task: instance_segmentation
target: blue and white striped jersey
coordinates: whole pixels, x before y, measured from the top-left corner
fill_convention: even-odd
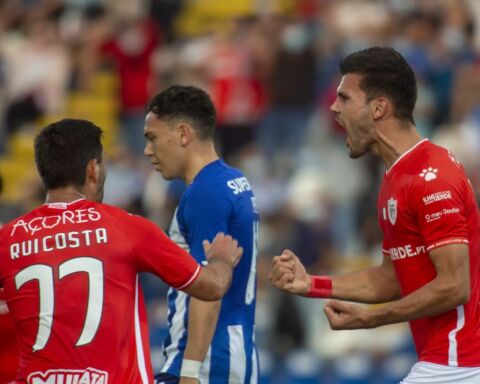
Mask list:
[[[219,231],[232,235],[244,249],[243,256],[234,270],[232,284],[222,301],[217,327],[205,360],[200,371],[200,380],[202,384],[239,383],[257,383],[258,371],[258,361],[254,341],[254,322],[256,298],[256,263],[259,219],[250,185],[247,180],[240,171],[227,165],[221,160],[217,160],[204,167],[187,188],[176,211],[170,229],[170,238],[191,253],[199,263],[206,264],[202,243],[204,239],[212,240]],[[161,371],[178,377],[187,340],[189,295],[171,288],[168,294],[168,317],[169,333],[164,344],[165,364]]]

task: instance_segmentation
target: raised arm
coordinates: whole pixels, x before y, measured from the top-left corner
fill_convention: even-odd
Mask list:
[[[357,305],[339,302],[334,300],[328,303],[325,308],[325,312],[333,329],[346,329],[371,328],[388,324],[412,320],[422,317],[433,316],[443,313],[467,302],[470,296],[469,254],[467,245],[459,244],[454,244],[439,248],[429,252],[437,273],[436,277],[424,286],[398,300],[393,301],[381,307],[373,309],[366,309]]]

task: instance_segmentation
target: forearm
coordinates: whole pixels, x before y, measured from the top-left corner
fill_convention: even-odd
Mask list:
[[[401,299],[392,302],[378,308],[367,311],[369,327],[376,327],[389,324],[413,320],[418,318],[434,316],[445,312],[465,303],[470,296],[458,285],[453,285],[436,278],[424,286]]]
[[[334,276],[332,276],[332,298],[349,301],[365,303],[384,303],[396,299],[400,297],[400,292],[398,284],[394,276],[381,265],[362,270]]]
[[[200,300],[213,301],[221,299],[230,286],[232,277],[232,267],[221,261],[211,260],[207,266],[203,267],[198,277],[193,284],[184,290],[188,294]]]
[[[214,334],[221,306],[221,301],[207,302],[195,299],[193,296],[190,300],[189,308],[188,329],[188,334],[187,343],[184,355],[184,359],[199,361],[204,361],[205,357]]]

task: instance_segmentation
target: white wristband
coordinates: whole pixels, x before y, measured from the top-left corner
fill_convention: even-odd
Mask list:
[[[181,377],[186,377],[199,379],[201,364],[202,366],[202,362],[193,360],[183,359],[180,374]]]

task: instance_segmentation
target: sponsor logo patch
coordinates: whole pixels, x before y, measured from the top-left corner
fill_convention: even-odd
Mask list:
[[[415,247],[409,244],[410,245],[407,245],[391,248],[387,251],[390,255],[391,260],[396,261],[394,260],[399,260],[403,259],[417,256],[421,254],[425,254],[426,252],[426,247],[422,245],[423,246],[417,246]]]
[[[425,214],[425,220],[429,223],[437,220],[442,218],[443,216],[451,214],[456,214],[460,213],[460,209],[458,208],[453,207],[453,208],[445,208],[441,211],[439,211],[429,214]]]
[[[428,205],[432,203],[444,200],[447,200],[452,198],[451,191],[440,191],[442,192],[438,192],[425,196],[422,198],[424,205]]]
[[[102,371],[92,368],[88,368],[84,370],[75,370],[61,369],[49,370],[45,372],[35,372],[30,374],[27,380],[28,384],[101,384],[108,384],[108,372]]]

